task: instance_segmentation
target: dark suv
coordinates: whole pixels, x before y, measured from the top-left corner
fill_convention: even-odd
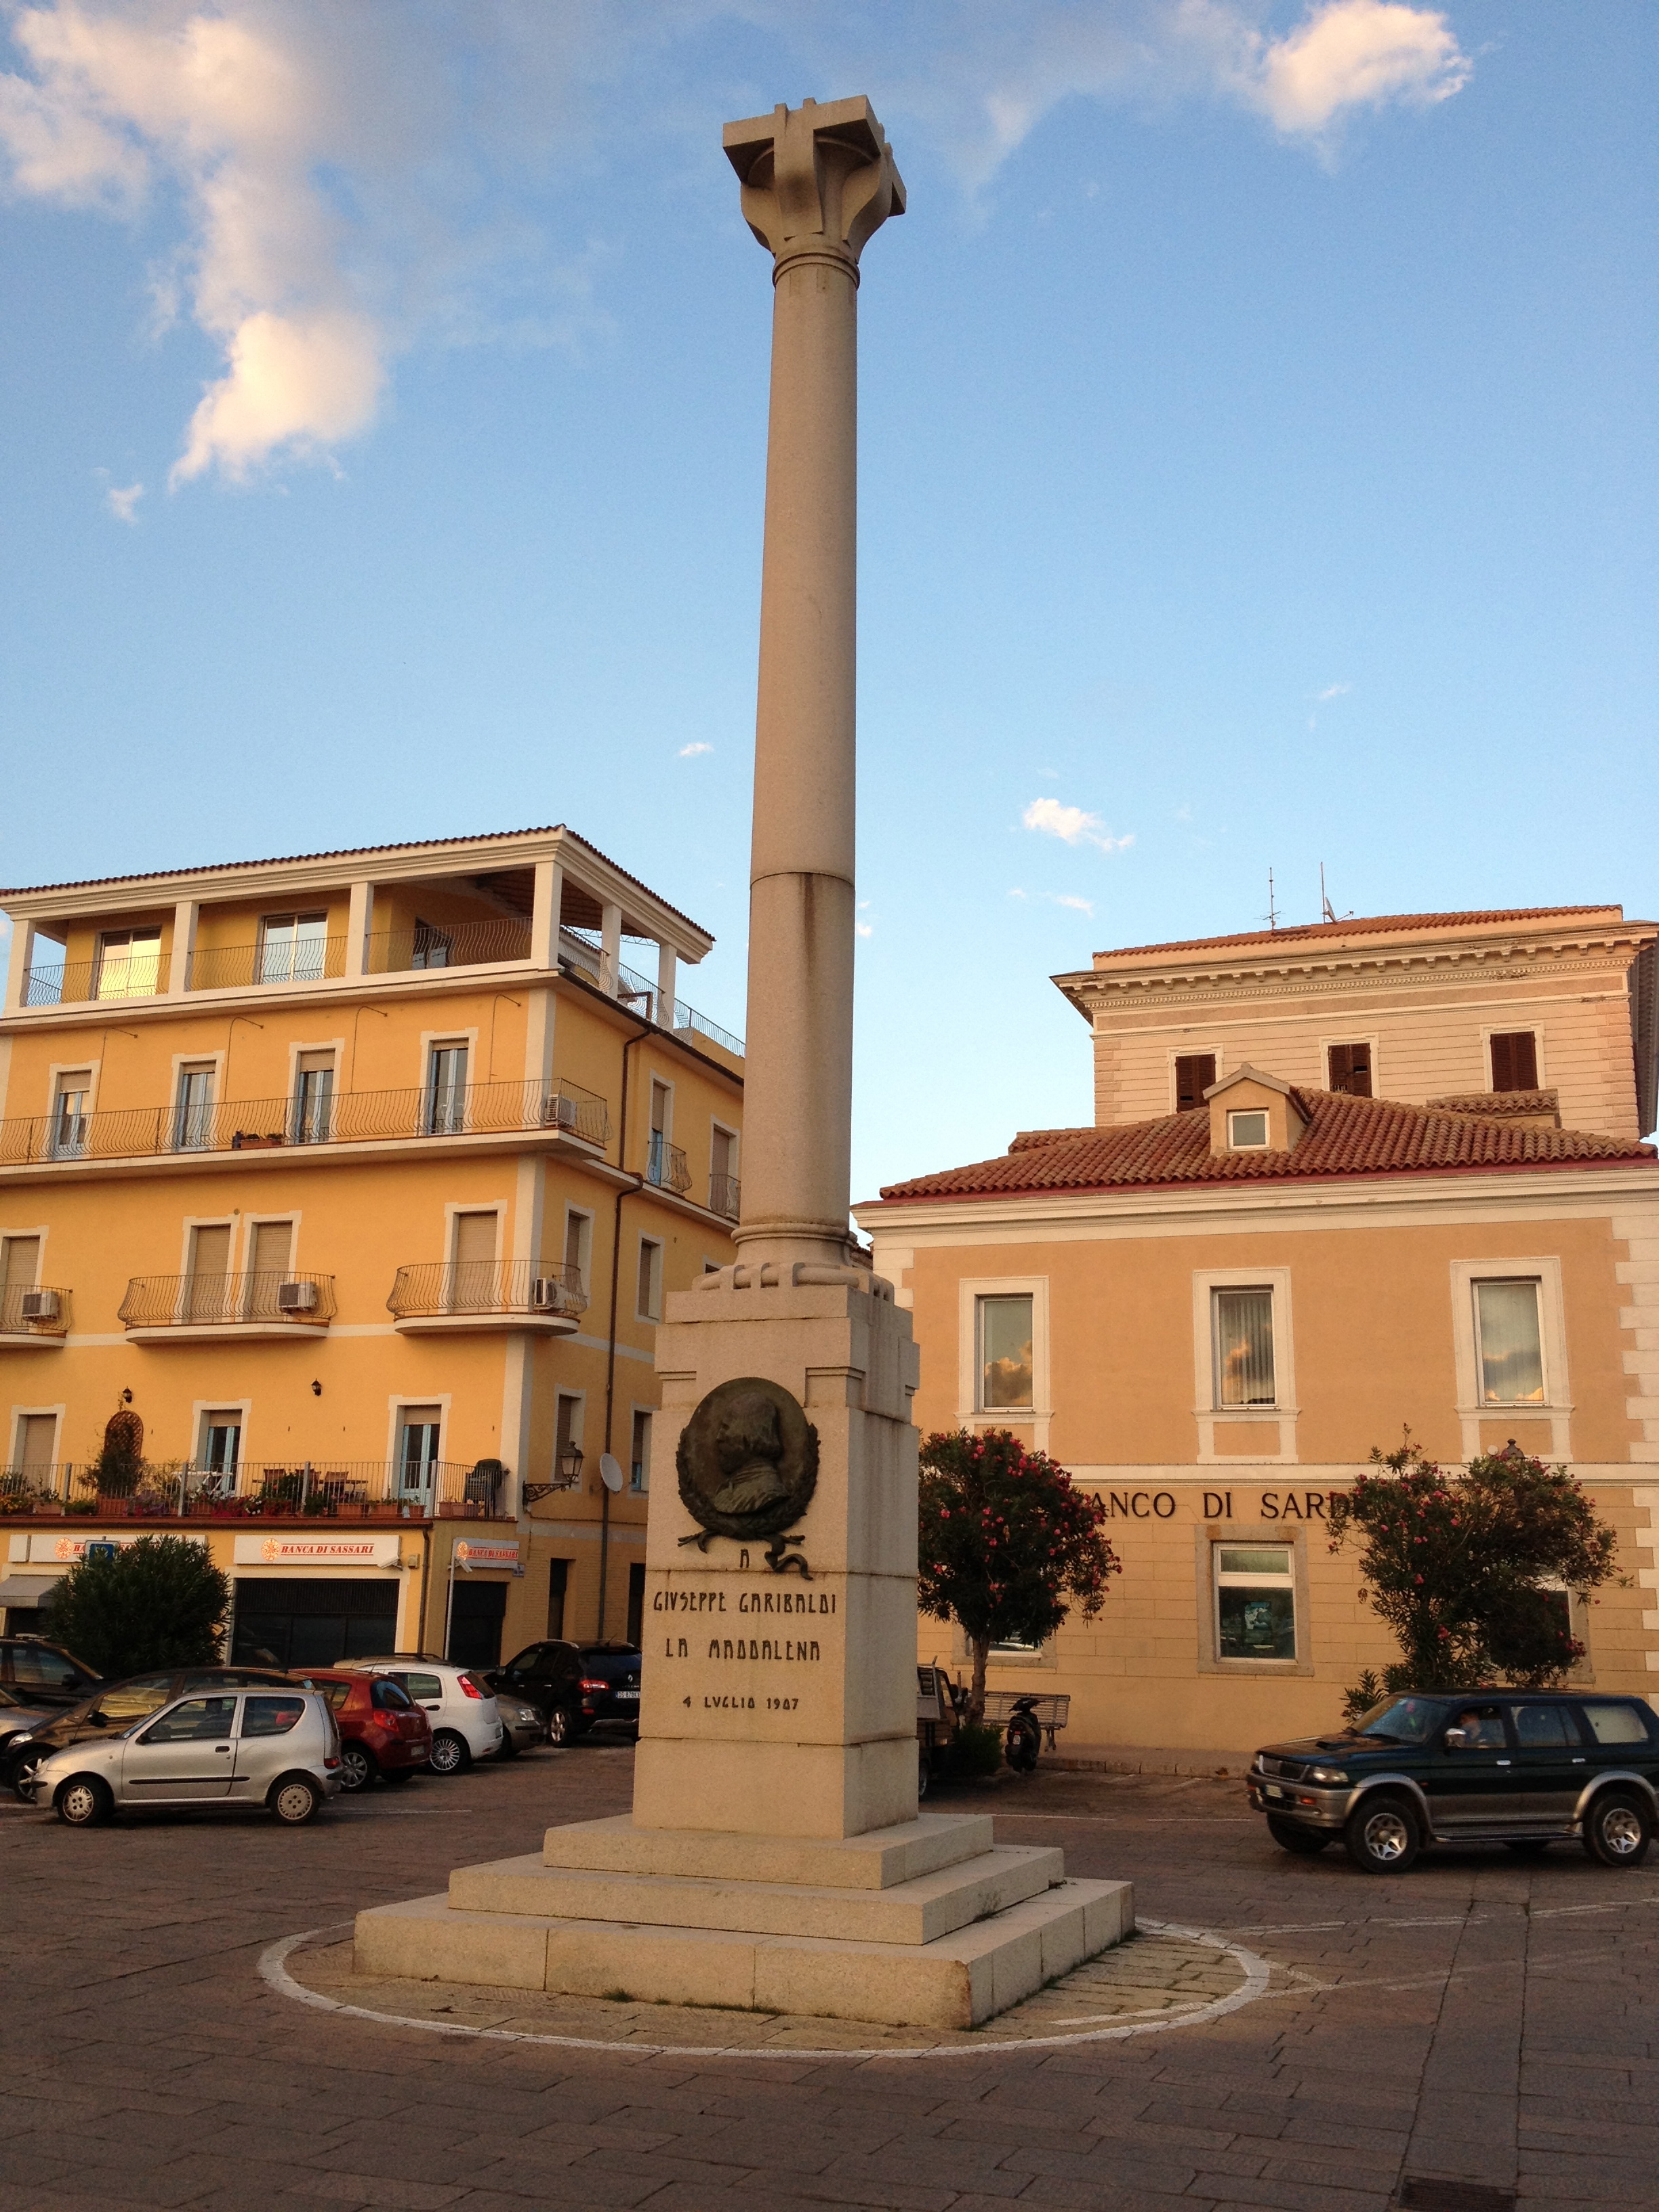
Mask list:
[[[0,1683],[17,1695],[21,1703],[38,1707],[59,1706],[79,1702],[100,1681],[97,1674],[62,1647],[33,1636],[0,1637]]]
[[[1249,1802],[1266,1815],[1273,1839],[1291,1853],[1314,1854],[1340,1837],[1354,1865],[1371,1873],[1403,1873],[1429,1844],[1494,1841],[1522,1853],[1540,1851],[1553,1841],[1577,1838],[1598,1863],[1614,1869],[1642,1863],[1659,1820],[1659,1717],[1640,1698],[1574,1692],[1486,1690],[1401,1695],[1383,1698],[1351,1728],[1326,1736],[1272,1745],[1256,1753],[1247,1780]]]
[[[485,1677],[492,1688],[515,1693],[538,1706],[547,1717],[549,1741],[556,1746],[568,1744],[599,1722],[617,1722],[638,1729],[641,1657],[639,1647],[624,1643],[581,1644],[551,1639],[531,1645]]]
[[[100,1685],[91,1695],[0,1746],[0,1784],[23,1796],[20,1784],[52,1752],[109,1732],[121,1732],[188,1691],[228,1689],[272,1686],[292,1690],[293,1678],[273,1669],[204,1666],[159,1670]]]

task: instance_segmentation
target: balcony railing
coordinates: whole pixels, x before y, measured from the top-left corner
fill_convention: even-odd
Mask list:
[[[697,1032],[740,1058],[745,1054],[744,1040],[678,998],[671,1006],[655,981],[618,962],[616,995],[618,1001],[665,1030]],[[594,933],[566,927],[561,928],[560,957],[596,987],[602,987],[602,945]]]
[[[21,1001],[25,1007],[152,997],[166,992],[167,975],[159,951],[151,947],[135,952],[115,951],[102,954],[89,962],[32,966],[25,973]]]
[[[304,983],[343,976],[348,939],[341,936],[290,942],[269,939],[222,947],[197,947],[187,963],[187,988],[194,992],[272,984]]]
[[[451,925],[421,925],[411,928],[372,934],[367,940],[366,972],[377,975],[520,961],[531,957],[532,927],[528,919],[502,917]]]
[[[327,1324],[336,1311],[333,1275],[258,1270],[238,1273],[140,1276],[131,1279],[117,1314],[128,1328],[186,1328],[255,1323]]]
[[[684,1150],[669,1143],[659,1133],[653,1131],[649,1140],[645,1174],[647,1182],[655,1187],[669,1188],[682,1194],[690,1190],[692,1180]]]
[[[556,1130],[602,1147],[610,1135],[606,1100],[560,1079],[549,1086],[537,1080],[360,1092],[155,1108],[118,1109],[75,1115],[58,1114],[0,1121],[0,1166],[52,1161],[80,1162],[409,1138],[507,1133],[520,1131]]]
[[[471,1462],[363,1462],[299,1458],[278,1462],[251,1462],[232,1469],[137,1461],[116,1470],[84,1463],[29,1464],[0,1469],[0,1516],[46,1514],[91,1520],[162,1518],[380,1520],[502,1515],[509,1506],[509,1473],[500,1462],[488,1459]]]
[[[738,1178],[728,1175],[710,1174],[709,1211],[735,1222],[739,1218],[740,1183]]]
[[[17,1284],[0,1287],[0,1334],[26,1334],[51,1338],[64,1336],[70,1326],[72,1297],[67,1289]]]
[[[386,1307],[398,1318],[456,1316],[576,1316],[586,1309],[588,1299],[580,1268],[556,1267],[529,1261],[424,1263],[398,1267]]]

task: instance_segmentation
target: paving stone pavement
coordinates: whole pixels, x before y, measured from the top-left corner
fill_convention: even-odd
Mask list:
[[[1403,1878],[1364,1877],[1337,1854],[1294,1860],[1273,1847],[1233,1782],[1187,1776],[1045,1773],[940,1793],[936,1804],[993,1810],[1002,1841],[1062,1844],[1073,1875],[1133,1878],[1144,1917],[1222,1935],[1273,1963],[1269,1994],[1224,2016],[1114,2040],[856,2058],[571,2048],[371,2022],[297,2003],[260,1978],[259,1958],[279,1939],[345,1923],[362,1906],[440,1889],[451,1865],[533,1850],[545,1825],[626,1808],[632,1753],[596,1741],[335,1805],[311,1828],[287,1832],[258,1814],[155,1816],[79,1834],[21,1806],[0,1808],[0,2212],[127,2212],[127,2208],[407,2208],[411,2212],[647,2207],[657,2212],[870,2207],[886,2212],[1000,2212],[1010,2205],[1109,2212],[1387,2212],[1405,2174],[1480,2182],[1550,2212],[1659,2204],[1659,1867],[1613,1874],[1565,1846],[1531,1861],[1497,1850],[1434,1854]]]

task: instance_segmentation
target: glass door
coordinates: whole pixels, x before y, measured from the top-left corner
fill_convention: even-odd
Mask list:
[[[465,1044],[434,1046],[431,1056],[427,1107],[427,1133],[437,1135],[462,1133],[465,1127],[468,1049]]]

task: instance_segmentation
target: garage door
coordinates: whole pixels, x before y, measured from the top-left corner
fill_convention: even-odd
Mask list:
[[[504,1582],[477,1583],[456,1577],[451,1620],[448,1656],[453,1664],[476,1668],[491,1668],[500,1665],[507,1586]]]
[[[386,1577],[378,1579],[240,1577],[234,1584],[235,1603],[233,1657],[237,1663],[273,1665],[283,1668],[331,1665],[342,1658],[388,1654],[395,1650],[399,1583]]]

